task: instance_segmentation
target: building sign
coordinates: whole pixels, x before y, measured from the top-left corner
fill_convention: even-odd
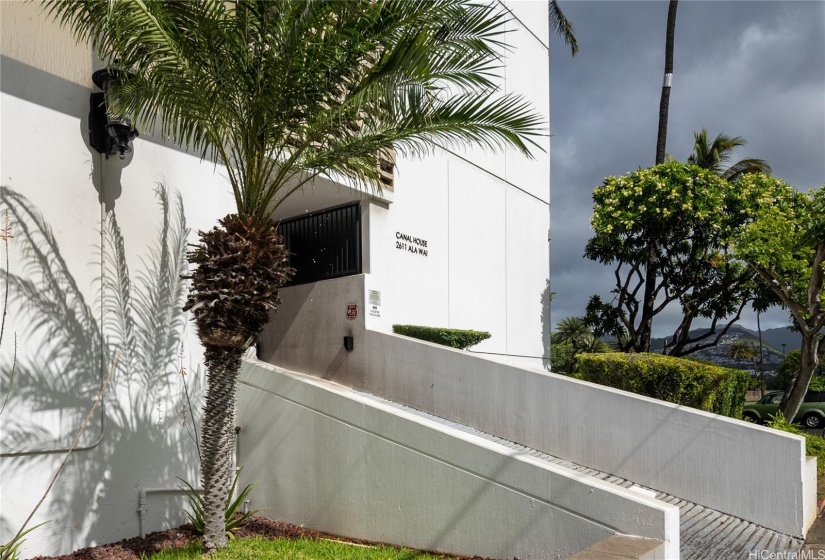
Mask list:
[[[348,304],[347,307],[346,315],[349,320],[351,320],[356,319],[358,315],[358,311],[357,304]]]
[[[396,238],[395,249],[424,256],[428,256],[428,244],[427,240],[412,236],[402,232],[397,231],[395,235]]]
[[[376,290],[369,290],[369,300],[368,313],[370,317],[379,318],[381,317],[380,311],[381,301],[381,292]]]

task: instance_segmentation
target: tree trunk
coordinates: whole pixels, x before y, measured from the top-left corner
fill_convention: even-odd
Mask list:
[[[668,13],[666,39],[666,48],[665,67],[662,91],[660,102],[658,135],[657,139],[656,164],[663,163],[665,159],[669,104],[670,93],[673,70],[673,57],[675,33],[675,25],[678,0],[670,0]]]
[[[204,550],[209,552],[226,546],[225,519],[226,503],[233,476],[233,457],[235,434],[235,391],[243,354],[257,339],[268,319],[270,311],[277,308],[279,302],[277,289],[287,281],[293,272],[288,266],[288,253],[281,238],[271,224],[256,225],[250,217],[230,215],[219,221],[219,226],[207,232],[199,232],[200,242],[189,254],[190,263],[195,266],[192,276],[192,287],[184,310],[191,310],[197,327],[198,336],[205,349],[205,364],[209,375],[202,431],[202,480],[204,496]]]
[[[225,521],[226,504],[233,477],[235,429],[235,395],[237,379],[240,369],[243,350],[235,347],[205,346],[205,360],[208,373],[208,383],[202,431],[203,454],[201,468],[202,483],[204,488],[205,514],[204,548],[207,552],[226,546]]]
[[[645,285],[642,304],[642,314],[637,339],[634,346],[634,350],[638,352],[650,352],[651,346],[653,313],[655,304],[655,298],[654,294],[657,274],[658,257],[655,245],[651,243],[648,247],[647,252],[647,260],[645,272]]]
[[[811,333],[803,332],[801,352],[801,364],[799,374],[793,383],[790,391],[785,393],[780,406],[780,410],[785,417],[790,421],[794,419],[803,401],[813,374],[818,364],[818,355],[819,337],[818,333],[812,332]]]
[[[764,397],[765,391],[764,363],[763,348],[763,344],[761,326],[761,312],[757,310],[757,325],[758,329],[759,349],[760,378],[761,384],[761,396]]]

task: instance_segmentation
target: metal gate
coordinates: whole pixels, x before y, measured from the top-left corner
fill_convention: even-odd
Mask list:
[[[282,221],[278,229],[283,238],[290,255],[290,265],[296,272],[292,279],[287,285],[296,285],[361,273],[361,236],[360,223],[361,211],[359,202],[313,213],[305,216]]]

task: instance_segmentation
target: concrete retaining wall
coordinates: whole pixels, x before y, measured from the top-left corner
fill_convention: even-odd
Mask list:
[[[245,467],[243,485],[258,479],[253,495],[252,507],[269,507],[271,516],[331,533],[425,549],[498,558],[565,558],[617,532],[666,541],[663,551],[666,558],[678,558],[678,508],[638,493],[549,464],[488,441],[386,405],[334,384],[291,373],[250,358],[244,364],[238,400],[239,463]]]
[[[268,328],[262,347],[261,358],[286,368],[319,376],[390,399],[596,469],[610,473],[794,536],[803,536],[814,519],[815,473],[806,465],[804,438],[735,420],[542,371],[500,364],[469,353],[390,334],[373,331],[346,319],[341,293],[363,294],[364,277],[356,276],[299,288],[312,295],[301,299],[302,316],[293,319],[289,314],[293,292],[283,291],[284,307]],[[347,331],[355,337],[355,351],[347,353],[339,342]]]

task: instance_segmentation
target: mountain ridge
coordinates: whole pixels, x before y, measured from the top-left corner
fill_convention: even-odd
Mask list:
[[[741,360],[737,361],[729,356],[731,344],[740,340],[748,341],[758,348],[759,342],[759,333],[739,325],[733,325],[721,339],[718,345],[691,353],[687,356],[704,359],[722,366],[744,369],[753,370],[753,366]],[[788,352],[801,348],[801,334],[792,331],[787,327],[762,330],[762,341],[765,373],[774,372],[782,365],[785,356]],[[651,340],[652,352],[660,351],[664,346],[666,338],[655,338]],[[691,338],[698,337],[710,331],[706,329],[695,329],[690,331]]]

